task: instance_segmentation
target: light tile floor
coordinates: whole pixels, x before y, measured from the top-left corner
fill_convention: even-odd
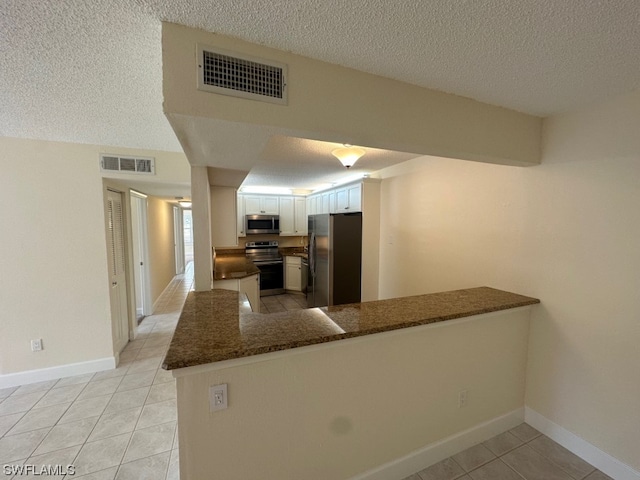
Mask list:
[[[289,293],[285,294],[261,297],[260,313],[274,313],[307,308],[307,302],[306,297],[303,293],[297,294],[293,294]]]
[[[609,477],[524,422],[512,429],[405,478],[404,480],[573,480],[611,480]]]
[[[33,478],[100,480],[179,480],[176,396],[175,383],[170,372],[161,369],[160,365],[168,347],[186,296],[193,283],[193,266],[189,264],[184,275],[176,276],[160,298],[155,314],[144,319],[139,326],[137,338],[129,343],[122,353],[120,365],[114,370],[44,382],[0,390],[0,478],[28,479]],[[39,474],[42,465],[75,465],[75,475],[20,475],[6,474],[5,465],[25,466],[35,465]]]
[[[186,296],[193,282],[192,264],[188,265],[185,275],[177,276],[163,294],[155,314],[144,319],[138,328],[139,336],[129,343],[122,353],[120,366],[115,370],[66,378],[0,390],[0,478],[19,479],[37,478],[99,480],[179,480],[176,399],[175,385],[171,373],[159,368],[174,330]],[[607,476],[528,425],[523,423],[517,427],[410,476],[404,480],[612,480]],[[5,475],[4,465],[48,465],[75,466],[76,475]],[[262,297],[262,313],[271,313],[306,308],[306,296],[297,294]]]

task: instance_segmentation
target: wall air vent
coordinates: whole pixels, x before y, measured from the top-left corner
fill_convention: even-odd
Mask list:
[[[209,92],[286,105],[287,101],[287,66],[281,63],[240,54],[198,44],[197,50],[198,80],[198,89]]]
[[[102,172],[115,172],[135,174],[140,174],[155,175],[155,159],[147,157],[128,157],[106,154],[100,154],[100,168]]]

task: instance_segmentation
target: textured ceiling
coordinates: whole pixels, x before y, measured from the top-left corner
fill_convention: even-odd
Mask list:
[[[102,1],[60,0],[1,0],[0,5],[0,135],[176,151],[182,150],[162,110],[161,21],[165,20],[228,35],[299,54],[541,116],[572,110],[640,87],[640,63],[637,59],[640,42],[640,0],[407,0],[399,3],[382,0],[216,0],[118,0]]]

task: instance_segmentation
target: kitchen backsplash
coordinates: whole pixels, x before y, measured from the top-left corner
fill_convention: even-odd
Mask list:
[[[231,249],[244,248],[246,242],[269,241],[277,240],[280,248],[295,247],[302,247],[308,244],[308,236],[283,236],[266,234],[264,235],[250,235],[246,237],[238,237],[238,247],[219,247],[214,245],[216,252],[222,252]]]

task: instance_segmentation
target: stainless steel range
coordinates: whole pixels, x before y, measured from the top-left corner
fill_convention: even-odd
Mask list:
[[[278,250],[278,241],[259,241],[257,242],[247,242],[245,245],[245,254],[247,258],[253,261],[260,271],[260,295],[263,296],[275,295],[284,293],[284,270],[283,259]]]

